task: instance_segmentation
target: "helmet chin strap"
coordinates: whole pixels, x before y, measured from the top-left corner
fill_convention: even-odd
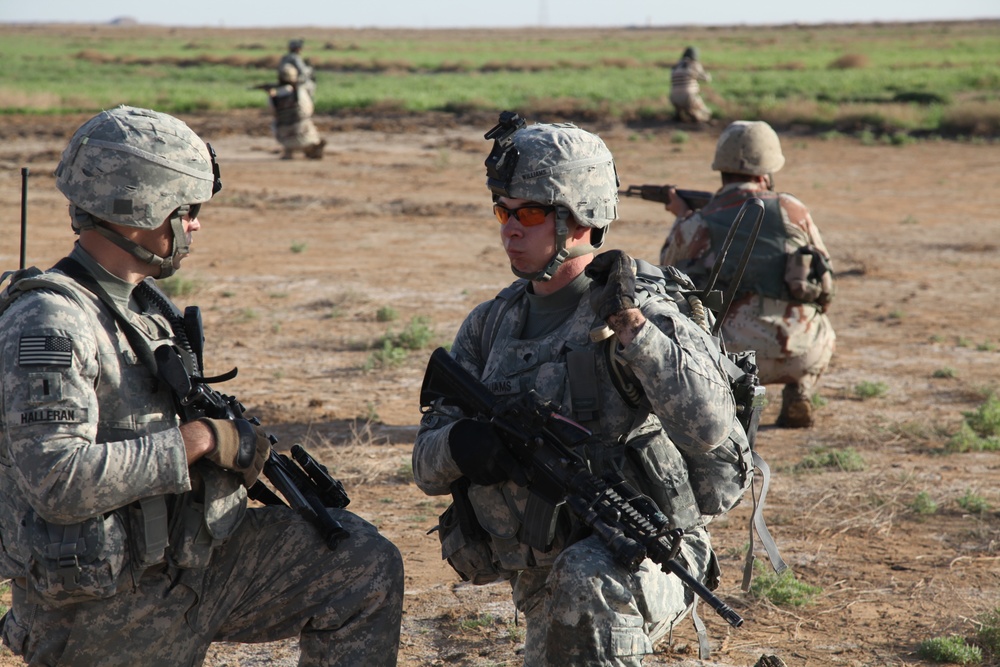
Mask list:
[[[190,253],[190,248],[184,228],[183,219],[180,215],[173,214],[169,220],[173,236],[171,254],[166,257],[159,256],[137,243],[102,225],[96,224],[93,216],[71,205],[71,213],[74,229],[78,231],[88,229],[95,231],[102,236],[141,261],[148,264],[159,267],[159,272],[152,277],[159,279],[166,278],[174,274],[179,267],[180,261]]]
[[[546,282],[552,279],[560,266],[568,259],[594,252],[602,243],[596,245],[580,244],[567,249],[566,242],[569,236],[569,228],[567,222],[570,216],[570,211],[559,205],[556,209],[555,237],[557,250],[546,266],[536,272],[528,272],[520,271],[511,264],[511,270],[517,277],[538,282]]]

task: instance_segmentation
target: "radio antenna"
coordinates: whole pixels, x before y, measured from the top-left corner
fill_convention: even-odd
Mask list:
[[[19,268],[23,270],[26,266],[26,246],[27,224],[27,196],[29,169],[28,167],[21,167],[22,184],[21,193],[21,225],[20,248],[20,261]]]

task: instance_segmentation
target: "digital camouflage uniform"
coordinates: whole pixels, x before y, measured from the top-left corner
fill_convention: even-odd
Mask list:
[[[715,564],[705,523],[697,508],[678,447],[705,450],[732,445],[732,439],[745,442],[717,345],[669,300],[650,300],[641,307],[647,321],[632,344],[622,349],[613,337],[595,342],[590,333],[605,328],[588,301],[591,279],[581,272],[573,282],[545,298],[528,291],[510,302],[484,355],[483,332],[494,302],[479,304],[462,323],[450,351],[460,364],[500,397],[533,390],[562,406],[563,412],[599,435],[585,454],[595,472],[618,466],[638,487],[661,499],[661,509],[686,532],[678,559],[701,581]],[[521,542],[527,490],[508,480],[494,485],[470,485],[468,494],[480,523],[489,532],[496,579],[510,579],[515,604],[527,621],[524,664],[528,667],[583,665],[637,666],[657,641],[686,613],[693,598],[677,578],[666,574],[648,559],[634,575],[619,565],[601,540],[573,533],[576,527],[565,516],[547,553]],[[451,484],[464,475],[450,453],[449,434],[461,412],[442,406],[423,417],[412,456],[416,484],[428,495],[448,495]],[[612,349],[637,376],[650,403],[649,410],[633,408],[622,398],[612,381],[609,364]],[[531,175],[548,168],[532,159],[529,141],[533,130],[553,133],[572,149],[573,126],[534,125],[513,136],[521,150],[517,170]],[[657,451],[663,457],[653,480],[634,465],[627,449]],[[594,373],[583,385],[590,401],[573,395],[569,358],[572,354]],[[612,170],[590,169],[598,162],[581,156],[584,178],[611,178],[610,187],[618,186]]]
[[[712,114],[700,96],[700,90],[699,81],[710,82],[711,78],[702,65],[696,58],[686,56],[673,66],[671,73],[671,81],[670,100],[675,108],[675,113],[678,120],[689,122],[703,123],[711,119]]]
[[[351,534],[334,552],[327,548],[313,525],[284,506],[249,509],[242,476],[203,459],[189,467],[172,394],[143,361],[159,345],[181,343],[147,285],[137,286],[113,276],[77,244],[70,255],[73,279],[59,269],[13,281],[0,298],[0,423],[0,578],[11,578],[13,605],[3,620],[3,642],[30,665],[200,665],[211,641],[259,642],[299,636],[303,665],[395,665],[401,609],[402,569],[399,552],[370,525],[344,510],[332,514]],[[131,160],[135,172],[148,174],[162,168],[200,178],[206,163],[183,167],[175,153],[152,157],[135,137],[168,146],[177,127],[185,141],[198,139],[178,120],[149,111],[124,107],[100,115],[78,132],[96,127],[88,142],[71,142],[60,166],[83,154],[104,156],[108,179],[90,169],[92,186],[107,196],[119,185],[142,199],[148,192],[131,186],[112,161]],[[68,194],[73,179],[57,170],[57,184]],[[123,135],[113,137],[106,128],[118,124]],[[90,281],[101,297],[77,280]],[[81,195],[73,206],[83,206],[88,197]]]
[[[786,263],[784,258],[773,268],[771,283],[778,283],[770,296],[749,291],[738,294],[723,325],[722,332],[728,348],[733,351],[755,350],[761,384],[797,384],[802,395],[810,395],[831,359],[835,346],[835,334],[829,318],[818,304],[792,300],[786,286],[782,296],[775,295],[785,281]],[[730,220],[734,220],[742,202],[752,197],[762,197],[779,205],[766,207],[764,230],[773,228],[772,241],[781,244],[784,255],[791,255],[801,248],[812,246],[829,260],[829,254],[806,206],[791,194],[770,192],[761,186],[749,183],[732,183],[719,190],[705,208],[674,224],[661,251],[660,264],[675,266],[688,274],[700,286],[708,275],[722,245],[723,235],[712,234],[705,215],[721,209]],[[739,257],[743,250],[735,244],[728,255]],[[766,240],[763,230],[758,243],[763,247]]]

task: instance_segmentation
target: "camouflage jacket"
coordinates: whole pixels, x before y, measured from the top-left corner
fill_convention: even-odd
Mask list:
[[[236,527],[246,506],[246,493],[236,476],[206,462],[189,470],[172,395],[152,374],[132,348],[108,304],[57,270],[23,282],[36,282],[30,289],[13,282],[0,298],[0,359],[0,577],[26,577],[29,590],[54,605],[113,594],[128,579],[119,575],[130,570],[137,578],[146,567],[168,558],[181,567],[206,564],[213,543]],[[77,245],[71,256],[103,286],[151,349],[174,340],[168,320],[158,312],[129,310],[131,286],[110,275]],[[191,492],[193,477],[199,480],[197,499]],[[167,552],[168,513],[173,522]]]
[[[585,452],[596,472],[609,464],[622,467],[624,474],[658,501],[666,514],[690,531],[685,541],[686,557],[702,573],[711,547],[690,491],[686,466],[676,447],[712,450],[728,440],[735,426],[735,405],[717,345],[670,301],[652,300],[641,306],[648,321],[630,346],[623,348],[613,338],[594,343],[590,333],[604,326],[592,312],[585,290],[574,312],[550,333],[528,341],[518,337],[528,315],[528,299],[518,299],[505,313],[487,357],[483,358],[481,338],[493,301],[478,305],[461,325],[450,354],[499,396],[533,390],[562,406],[562,412],[599,434],[602,450]],[[469,491],[478,518],[490,535],[503,569],[516,570],[551,563],[564,545],[558,537],[547,554],[530,548],[517,540],[528,492],[512,482],[489,486],[472,485]],[[463,415],[447,408],[424,415],[412,454],[416,484],[428,495],[448,494],[450,484],[463,475],[451,457],[448,439],[451,424]],[[612,379],[609,354],[615,354],[638,378],[648,399],[648,410],[632,408],[621,396]],[[579,410],[579,396],[574,406],[571,373],[566,359],[571,352],[588,353],[593,374],[588,384],[591,401],[587,410]],[[645,470],[624,452],[630,448],[650,450],[656,448],[661,457],[654,470]],[[675,507],[662,507],[674,501]]]
[[[711,82],[711,77],[705,70],[699,61],[689,59],[685,58],[674,65],[671,71],[671,90],[676,92],[697,93],[700,91],[699,81]]]
[[[798,355],[818,345],[833,346],[833,330],[825,311],[827,307],[786,297],[782,298],[747,292],[735,300],[723,327],[723,334],[731,350],[754,349],[759,360],[778,359]],[[675,266],[695,278],[708,275],[722,245],[721,235],[714,234],[706,218],[698,211],[675,222],[661,249],[660,264]],[[782,232],[777,240],[788,257],[794,256],[799,249],[812,248],[830,262],[829,253],[807,208],[800,200],[787,193],[777,193],[777,200]],[[721,197],[749,198],[768,192],[758,184],[734,183],[721,188],[705,208],[709,209]],[[773,277],[777,283],[790,284],[789,264],[783,262],[774,269],[779,274]],[[826,275],[824,288],[831,297],[835,290],[832,271]],[[730,258],[740,256],[743,250],[735,243],[728,254]],[[731,207],[734,220],[739,207]]]

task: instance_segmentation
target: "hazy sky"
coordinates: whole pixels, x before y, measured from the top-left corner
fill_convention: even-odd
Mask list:
[[[498,0],[487,2],[468,0],[369,0],[346,2],[342,0],[299,0],[295,2],[240,0],[171,0],[167,2],[138,2],[134,0],[40,0],[36,2],[0,0],[0,22],[70,22],[103,23],[119,17],[131,17],[143,23],[185,26],[264,27],[274,26],[455,28],[466,27],[511,26],[661,26],[684,24],[717,25],[891,21],[1000,18],[1000,0],[896,0],[888,3],[869,0],[836,0],[832,2],[804,2],[797,0],[706,0],[691,2],[664,0]]]

